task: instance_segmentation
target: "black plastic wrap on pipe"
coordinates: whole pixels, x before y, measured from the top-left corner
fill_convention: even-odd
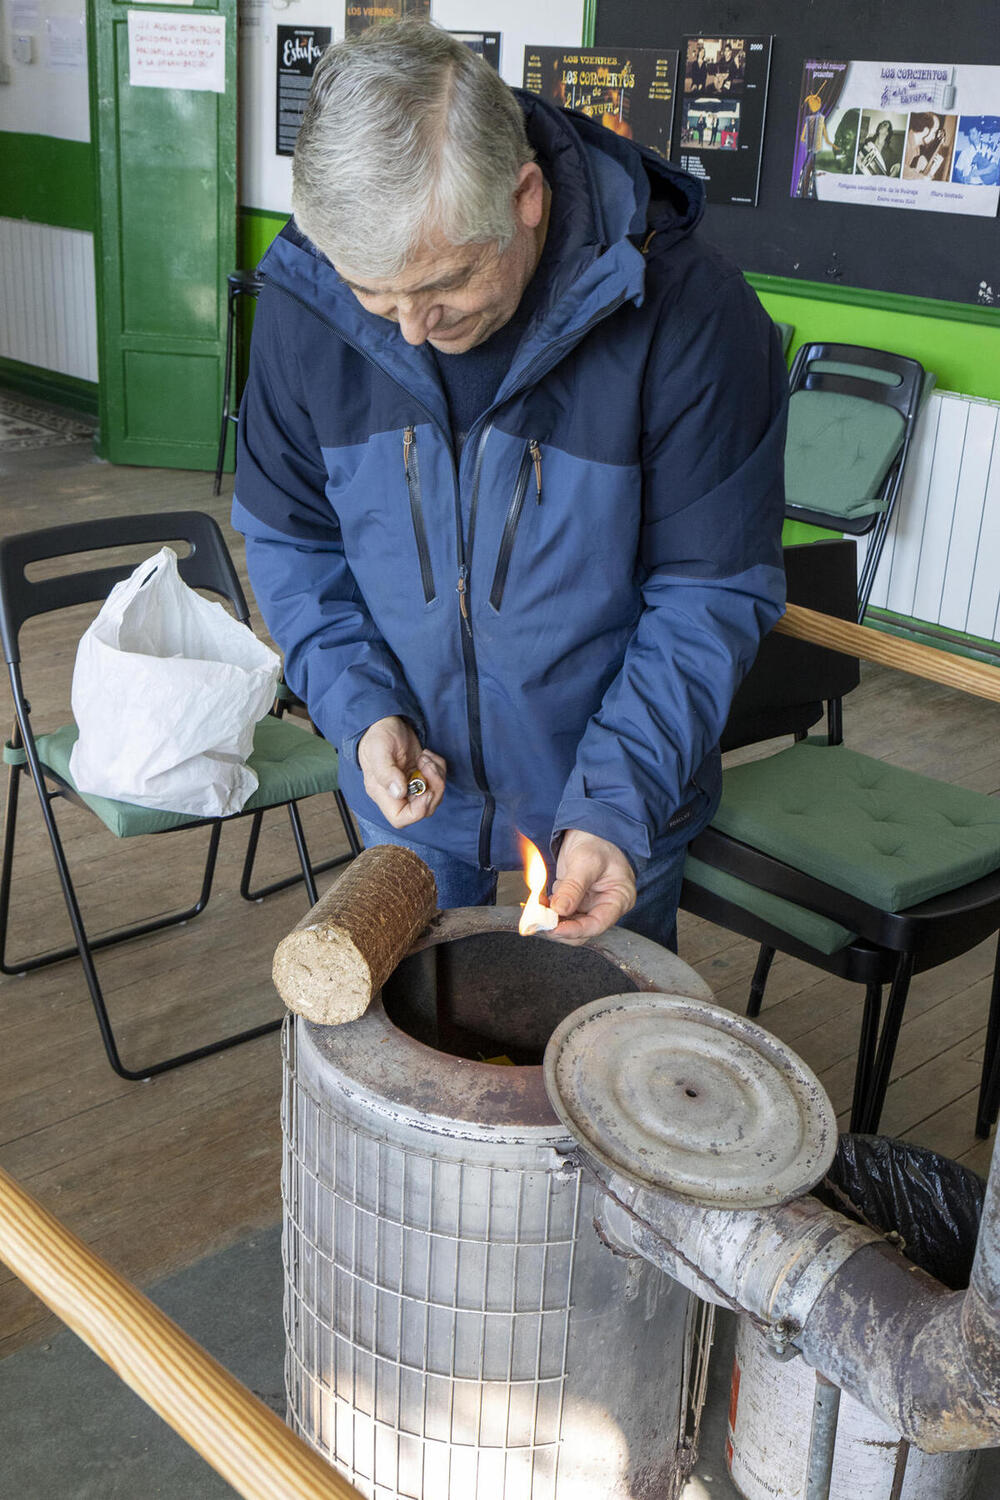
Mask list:
[[[888,1136],[842,1135],[826,1180],[840,1192],[831,1192],[821,1183],[813,1193],[829,1207],[898,1237],[897,1249],[911,1261],[953,1291],[963,1290],[969,1285],[986,1184],[975,1172],[948,1158]],[[861,1212],[853,1215],[844,1197]]]

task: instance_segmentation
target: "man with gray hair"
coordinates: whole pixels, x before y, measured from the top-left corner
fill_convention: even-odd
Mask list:
[[[498,871],[520,866],[519,834],[555,855],[556,939],[582,943],[617,921],[672,945],[686,844],[713,815],[721,786],[718,740],[735,690],[784,603],[780,544],[786,375],[773,328],[739,273],[698,238],[703,189],[690,177],[596,123],[511,89],[464,45],[429,23],[399,21],[329,47],[318,67],[294,156],[293,218],[267,254],[240,425],[234,523],[246,536],[250,578],[271,634],[285,652],[287,677],[325,736],[340,747],[342,784],[366,842],[408,843],[434,869],[443,908],[494,900]]]

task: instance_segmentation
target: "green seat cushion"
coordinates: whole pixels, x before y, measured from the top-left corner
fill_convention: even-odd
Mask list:
[[[260,784],[241,811],[250,812],[320,793],[334,791],[338,788],[337,753],[325,740],[293,722],[270,715],[256,725],[253,750],[247,762],[257,775]],[[199,816],[154,809],[89,794],[77,793],[116,836],[127,837],[161,832],[202,821]],[[79,734],[76,725],[71,723],[52,733],[38,736],[36,742],[42,764],[76,791],[69,769],[69,755]]]
[[[765,759],[726,770],[722,800],[712,826],[882,910],[901,911],[1000,869],[1000,800],[900,769],[845,748],[804,741]]]
[[[835,392],[798,390],[790,396],[785,457],[786,504],[847,518],[871,515],[885,508],[877,496],[887,471],[902,445],[904,433],[904,419],[894,408],[877,402]]]
[[[737,906],[822,953],[829,954],[839,951],[854,941],[856,934],[830,919],[789,902],[727,873],[706,864],[689,854],[685,862],[684,877],[702,888]]]

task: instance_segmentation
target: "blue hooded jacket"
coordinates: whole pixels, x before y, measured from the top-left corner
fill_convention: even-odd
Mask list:
[[[558,263],[490,409],[478,419],[456,461],[446,400],[429,349],[407,345],[395,325],[365,311],[326,258],[289,223],[267,254],[240,423],[233,525],[245,535],[250,579],[269,631],[285,654],[286,677],[325,736],[341,748],[341,784],[351,806],[370,822],[385,821],[364,792],[356,739],[383,715],[403,715],[448,765],[447,790],[437,813],[406,830],[410,837],[484,867],[515,868],[519,831],[544,848],[562,829],[579,828],[611,840],[641,869],[654,844],[708,805],[718,770],[717,744],[735,690],[784,604],[780,540],[787,377],[773,327],[739,272],[698,238],[702,188],[686,174],[586,119],[521,95],[530,138],[552,189],[551,233],[560,233]]]

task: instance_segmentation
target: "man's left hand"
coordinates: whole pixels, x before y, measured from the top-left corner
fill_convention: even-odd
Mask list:
[[[619,848],[606,840],[581,830],[571,829],[564,834],[557,861],[556,876],[549,904],[560,918],[559,926],[546,935],[557,941],[580,946],[612,926],[633,907],[636,899],[635,875],[629,860]]]

